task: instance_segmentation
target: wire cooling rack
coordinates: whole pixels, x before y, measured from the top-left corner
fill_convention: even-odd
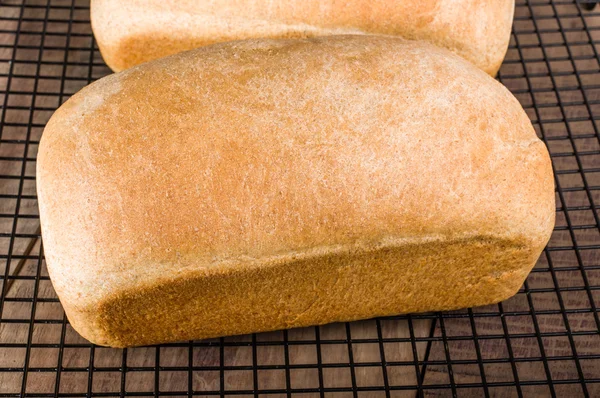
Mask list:
[[[394,397],[435,396],[497,397],[600,396],[600,323],[597,305],[600,301],[600,64],[600,10],[569,1],[518,0],[511,44],[499,78],[519,99],[551,152],[555,170],[557,223],[552,239],[519,294],[501,304],[446,313],[419,314],[261,334],[122,350],[97,347],[80,338],[70,327],[48,278],[40,236],[35,187],[35,166],[37,147],[44,125],[54,110],[75,92],[92,81],[110,73],[102,61],[90,30],[88,2],[76,0],[0,0],[0,286],[0,397],[159,396]]]

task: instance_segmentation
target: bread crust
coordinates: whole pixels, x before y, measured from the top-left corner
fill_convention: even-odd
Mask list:
[[[114,71],[120,71],[147,61],[206,45],[227,41],[255,38],[299,38],[326,35],[353,34],[373,34],[396,35],[409,39],[424,40],[449,49],[468,60],[491,75],[496,75],[508,48],[514,10],[514,0],[328,0],[281,0],[270,2],[251,0],[200,1],[194,0],[91,0],[91,20],[94,33],[104,60]]]
[[[218,44],[158,60],[100,79],[73,96],[53,114],[41,138],[37,164],[37,187],[45,251],[50,277],[73,328],[97,344],[121,347],[261,331],[408,312],[442,310],[494,303],[515,294],[550,237],[555,215],[553,176],[549,155],[517,100],[499,83],[460,57],[427,43],[387,37],[357,35],[294,40],[255,40]]]

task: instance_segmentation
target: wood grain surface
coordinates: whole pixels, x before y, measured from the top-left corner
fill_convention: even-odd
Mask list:
[[[591,301],[600,303],[600,249],[573,250],[574,246],[599,245],[600,239],[595,205],[600,199],[600,150],[598,130],[600,115],[600,69],[597,54],[600,49],[600,8],[581,17],[573,4],[539,2],[533,8],[518,0],[513,39],[499,78],[522,102],[541,137],[546,137],[561,191],[557,196],[557,229],[522,292],[501,304],[448,313],[365,321],[165,346],[120,350],[92,346],[69,327],[41,259],[34,174],[38,139],[53,110],[87,83],[109,73],[92,41],[86,1],[51,1],[64,8],[48,9],[46,1],[26,1],[32,8],[0,6],[0,105],[3,103],[0,160],[0,274],[19,275],[30,279],[1,279],[5,299],[0,314],[0,394],[104,393],[117,396],[124,391],[153,396],[157,388],[162,392],[202,391],[277,390],[386,386],[442,386],[425,390],[425,396],[452,396],[452,390],[443,386],[476,384],[497,383],[486,391],[493,397],[519,396],[514,382],[524,383],[520,390],[526,397],[550,397],[549,377],[556,382],[552,387],[558,396],[579,396],[584,393],[580,383],[560,383],[582,377],[600,379],[600,336]],[[485,394],[483,387],[462,387],[457,390],[458,397],[477,397]],[[360,397],[386,397],[386,391],[361,391]],[[394,397],[416,397],[415,389],[389,393]],[[599,383],[587,383],[589,395],[600,396]],[[326,392],[326,397],[353,397],[353,392]],[[430,360],[426,370],[413,362],[426,360]],[[301,397],[320,397],[319,392],[308,392]],[[43,36],[42,31],[68,34]],[[272,392],[271,397],[288,396]]]

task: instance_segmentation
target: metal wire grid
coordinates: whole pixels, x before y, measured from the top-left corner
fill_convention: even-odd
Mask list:
[[[500,304],[455,312],[398,316],[361,322],[124,350],[96,347],[83,340],[70,328],[50,283],[45,266],[39,230],[35,189],[35,159],[41,131],[53,111],[78,89],[110,72],[100,57],[89,26],[89,3],[77,0],[0,0],[0,261],[0,397],[157,396],[301,396],[305,397],[490,396],[600,396],[600,321],[596,304],[600,302],[600,137],[598,123],[600,116],[600,10],[588,11],[572,1],[518,0],[511,44],[499,78],[518,97],[552,154],[557,192],[557,226],[547,248],[518,295]]]

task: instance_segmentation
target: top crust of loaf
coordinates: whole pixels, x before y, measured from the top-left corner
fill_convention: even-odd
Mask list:
[[[295,38],[342,34],[375,34],[396,35],[409,39],[424,40],[453,51],[491,75],[495,75],[500,67],[508,46],[514,10],[514,0],[350,0],[342,2],[334,0],[283,0],[267,2],[260,0],[199,1],[195,0],[91,0],[91,20],[94,33],[105,62],[115,71],[120,71],[147,61],[206,45],[227,41],[257,38]]]
[[[214,45],[151,62],[99,80],[74,95],[52,116],[41,139],[37,164],[37,185],[48,270],[70,320],[81,328],[94,328],[85,317],[108,299],[199,274],[211,276],[337,253],[360,252],[426,242],[454,242],[470,238],[516,242],[536,257],[548,240],[554,224],[554,190],[550,157],[520,105],[506,88],[462,58],[429,44],[390,37],[368,37],[360,35],[296,40],[255,40]]]

